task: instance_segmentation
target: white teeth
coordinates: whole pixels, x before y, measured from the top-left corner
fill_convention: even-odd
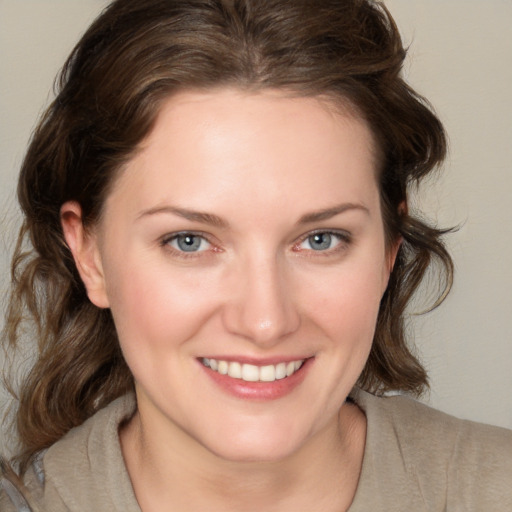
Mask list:
[[[276,380],[276,369],[274,365],[268,365],[260,368],[260,380],[266,382],[272,382]]]
[[[225,361],[222,360],[218,362],[218,371],[219,373],[224,375],[228,373],[228,363]],[[211,362],[213,360],[210,360],[210,364]]]
[[[242,369],[242,374],[241,376],[242,380],[251,382],[255,382],[259,380],[259,369],[257,366],[248,364],[243,364]]]
[[[240,379],[242,378],[242,368],[240,363],[236,362],[233,362],[229,363],[228,371],[228,375],[233,378]]]
[[[276,365],[276,369],[275,376],[276,380],[279,380],[284,378],[287,376],[286,373],[286,363],[280,363]]]
[[[202,358],[202,364],[223,375],[228,375],[232,378],[239,379],[249,382],[271,382],[292,376],[303,364],[304,360],[291,361],[287,363],[282,362],[275,365],[258,366],[250,364],[244,364],[234,361],[229,362],[224,360],[217,360],[209,358]]]

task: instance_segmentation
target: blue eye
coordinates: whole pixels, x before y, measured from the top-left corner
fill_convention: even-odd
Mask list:
[[[327,233],[317,233],[307,238],[308,243],[313,250],[326,250],[330,248],[332,244],[333,238],[331,234]]]
[[[327,251],[336,247],[343,241],[343,235],[331,232],[318,232],[308,236],[297,246],[301,249],[317,251]]]
[[[192,233],[182,233],[173,236],[169,239],[164,242],[168,244],[175,249],[182,252],[199,252],[207,250],[209,248],[210,244],[205,238],[199,235]]]

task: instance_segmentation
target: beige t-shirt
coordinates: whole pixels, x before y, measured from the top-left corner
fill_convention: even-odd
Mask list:
[[[349,512],[442,512],[512,512],[512,431],[456,419],[405,397],[378,398],[356,389],[351,396],[366,414],[368,427],[363,465],[357,491]],[[25,484],[35,503],[34,509],[55,512],[140,512],[123,460],[118,435],[119,424],[133,413],[135,402],[131,394],[117,400],[91,418],[81,426],[74,429],[47,451],[25,476]],[[12,488],[0,493],[0,508],[2,512],[25,511],[19,503],[17,508],[12,505],[6,491],[13,495]]]

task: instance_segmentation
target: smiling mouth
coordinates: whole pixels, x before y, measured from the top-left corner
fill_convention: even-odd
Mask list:
[[[233,361],[219,360],[211,358],[201,358],[200,360],[203,365],[222,375],[227,375],[232,378],[242,380],[248,382],[272,382],[276,380],[284,379],[291,376],[300,369],[304,362],[304,359],[293,361],[260,366]]]

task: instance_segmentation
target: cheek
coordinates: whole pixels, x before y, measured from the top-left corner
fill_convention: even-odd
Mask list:
[[[318,324],[337,333],[343,339],[368,338],[372,339],[382,295],[385,288],[386,274],[378,264],[367,265],[361,264],[355,264],[331,273],[328,279],[320,281],[311,280],[307,287],[309,298],[310,309]]]
[[[212,279],[190,272],[175,272],[164,264],[144,262],[143,258],[130,262],[126,257],[121,265],[117,265],[108,272],[107,291],[115,324],[123,351],[149,349],[168,348],[169,344],[177,345],[191,338],[209,318],[215,307],[212,299],[216,296]]]

